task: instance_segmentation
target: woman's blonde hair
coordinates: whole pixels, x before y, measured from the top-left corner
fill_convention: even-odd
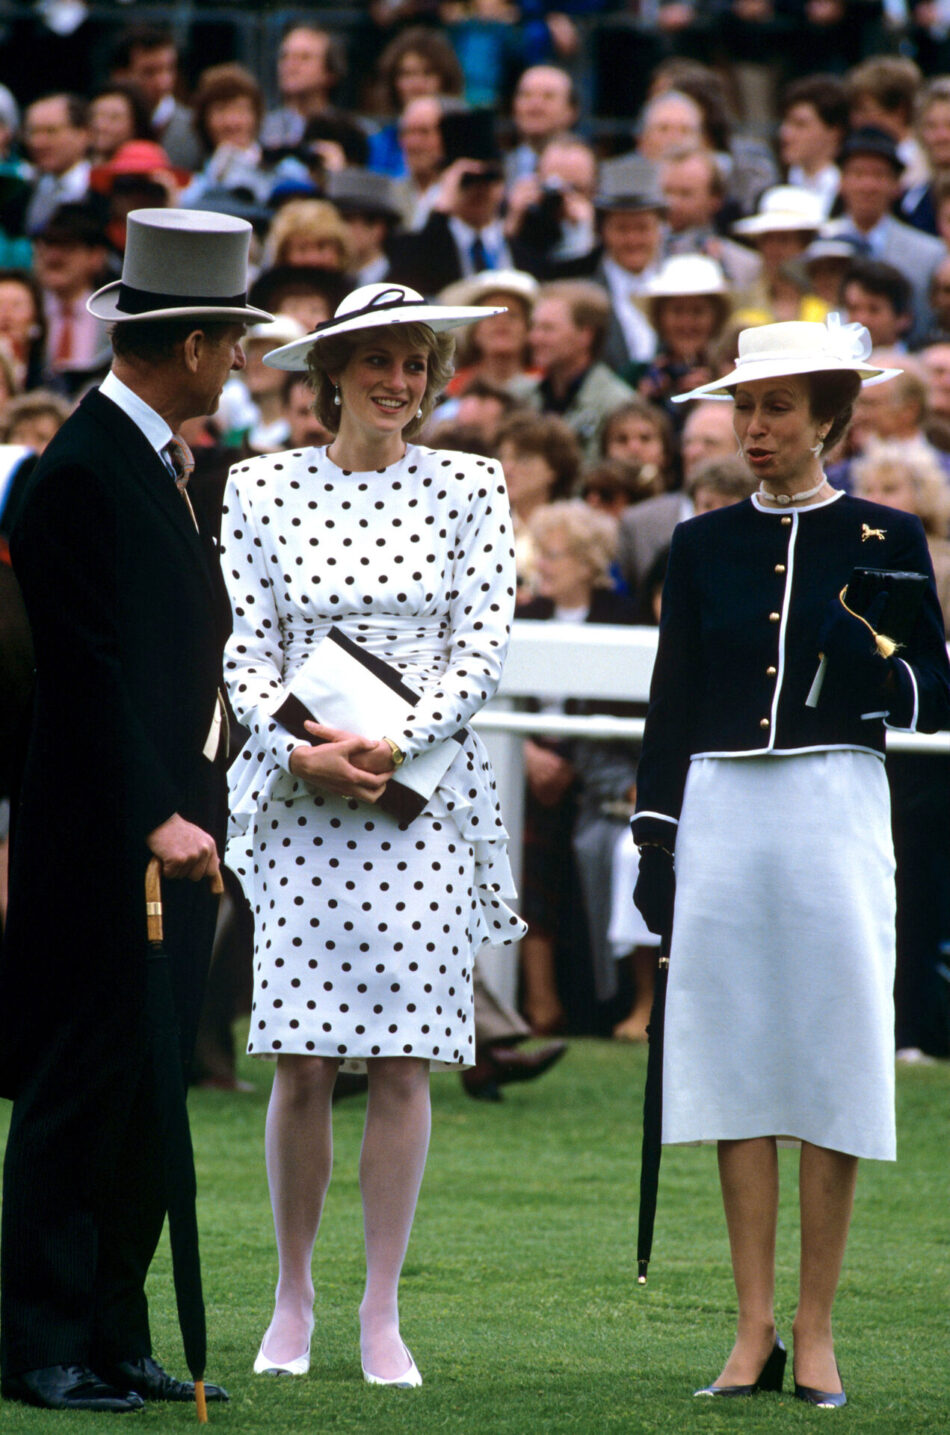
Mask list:
[[[910,478],[914,496],[914,509],[928,536],[946,538],[950,507],[950,495],[945,474],[932,450],[919,440],[903,441],[871,440],[862,458],[853,461],[852,469],[855,491],[860,496],[873,476],[896,473]]]
[[[593,508],[582,499],[567,499],[545,504],[535,510],[528,523],[529,530],[536,546],[540,547],[552,534],[562,535],[572,555],[587,565],[591,571],[593,587],[612,587],[609,569],[617,550],[618,540],[618,522],[613,516]]]
[[[402,431],[405,438],[411,440],[423,430],[439,397],[448,383],[454,371],[455,338],[448,332],[435,332],[423,323],[409,323],[396,326],[377,326],[329,336],[312,344],[307,356],[309,382],[315,395],[314,412],[324,427],[334,434],[338,432],[341,409],[334,401],[338,391],[329,376],[330,371],[340,373],[358,351],[394,334],[394,328],[411,348],[424,350],[427,357],[426,387],[420,406],[420,416],[414,415]]]
[[[314,240],[328,239],[336,242],[340,256],[340,269],[347,270],[351,256],[351,243],[348,230],[336,207],[330,201],[315,199],[290,200],[279,209],[270,226],[263,247],[262,268],[267,269],[284,263],[284,251],[291,238],[299,236]]]

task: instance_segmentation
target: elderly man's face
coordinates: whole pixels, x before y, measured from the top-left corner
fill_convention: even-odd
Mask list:
[[[399,139],[411,174],[433,175],[444,162],[445,154],[440,123],[441,109],[437,100],[429,97],[420,97],[407,105],[399,122]]]
[[[693,227],[703,227],[711,223],[721,204],[720,198],[713,193],[709,163],[699,154],[680,160],[671,160],[663,165],[661,173],[661,186],[667,205],[667,221],[674,234]]]
[[[736,456],[737,441],[733,423],[733,405],[715,400],[698,404],[689,415],[684,426],[681,445],[681,451],[684,476],[688,479],[702,465],[713,460]]]
[[[88,146],[89,134],[87,128],[74,125],[70,117],[68,104],[62,96],[34,102],[27,111],[25,126],[25,141],[31,160],[42,173],[62,175],[82,159]]]
[[[702,143],[702,115],[697,104],[685,97],[670,96],[652,102],[647,111],[637,148],[642,155],[656,161],[661,160],[674,149]]]
[[[278,55],[278,85],[283,98],[292,99],[329,88],[330,78],[327,61],[329,36],[304,28],[289,31],[282,43]]]
[[[607,255],[622,268],[633,274],[639,274],[657,258],[661,236],[661,226],[659,216],[653,209],[632,212],[618,211],[604,214],[601,225],[601,234]]]
[[[539,141],[570,128],[576,117],[571,101],[571,83],[568,75],[552,66],[535,66],[524,72],[518,84],[513,101],[513,117],[519,136],[529,141]]]
[[[570,306],[566,300],[558,298],[543,298],[535,305],[528,337],[535,365],[545,373],[573,365],[579,356],[589,351],[589,336],[587,331],[578,327],[574,322]]]

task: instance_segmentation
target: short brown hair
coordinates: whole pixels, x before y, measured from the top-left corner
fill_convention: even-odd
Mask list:
[[[899,115],[910,124],[914,116],[915,106],[923,78],[919,67],[907,57],[890,55],[874,57],[854,67],[848,74],[845,81],[850,105],[865,95],[872,97],[886,113]]]
[[[224,63],[209,67],[201,73],[192,101],[195,127],[205,144],[210,147],[212,143],[207,126],[208,113],[213,106],[244,98],[249,100],[255,113],[256,123],[260,124],[264,110],[264,97],[260,86],[251,72],[238,63]]]
[[[339,430],[340,408],[335,402],[336,390],[329,376],[329,370],[338,372],[344,369],[358,351],[385,336],[392,336],[393,327],[383,325],[330,336],[313,344],[307,354],[309,382],[315,394],[314,411],[325,428],[335,434]],[[427,377],[425,393],[420,405],[421,416],[412,418],[402,431],[404,438],[411,440],[423,430],[439,397],[452,376],[455,341],[451,333],[435,332],[423,323],[411,323],[398,326],[399,333],[411,347],[423,349],[427,356]]]
[[[438,31],[425,26],[413,26],[398,35],[387,45],[378,62],[379,77],[385,87],[388,102],[393,113],[398,113],[400,105],[396,80],[400,64],[406,55],[417,55],[439,76],[439,94],[447,96],[461,96],[464,88],[464,75],[456,53],[446,37]]]
[[[590,329],[591,333],[591,351],[594,358],[598,357],[604,346],[611,310],[609,298],[604,288],[592,281],[577,280],[556,280],[542,285],[535,299],[535,305],[546,299],[557,299],[567,304],[574,327]]]
[[[578,439],[563,419],[551,414],[517,412],[505,419],[499,427],[496,439],[496,449],[500,451],[502,444],[507,442],[521,455],[540,455],[554,472],[552,491],[553,497],[564,497],[572,491],[581,465],[581,451]]]

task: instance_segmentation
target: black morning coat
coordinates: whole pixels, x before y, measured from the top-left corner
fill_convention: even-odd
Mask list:
[[[675,528],[663,597],[659,641],[638,778],[634,839],[674,841],[690,759],[696,755],[731,756],[857,748],[883,753],[885,726],[931,732],[950,725],[950,674],[941,613],[924,533],[918,518],[841,493],[828,503],[798,510],[760,509],[751,499],[683,522]],[[848,581],[855,566],[926,573],[932,578],[913,635],[894,663],[897,683],[886,713],[860,714],[845,681],[830,664],[817,708],[805,704],[819,661],[818,633],[829,606]]]
[[[98,390],[89,394],[51,443],[32,475],[10,543],[31,624],[37,661],[33,719],[14,810],[9,914],[0,970],[0,1092],[15,1099],[4,1188],[2,1351],[4,1373],[84,1359],[117,1342],[131,1355],[149,1344],[141,1291],[101,1316],[103,1242],[127,1226],[141,1280],[162,1226],[161,1178],[151,1166],[157,1145],[142,1112],[148,1050],[144,1019],[146,835],[176,812],[213,833],[221,846],[225,808],[225,759],[201,754],[212,722],[230,613],[212,542],[198,533],[173,479],[136,424]],[[164,881],[165,932],[185,1056],[193,1045],[217,904],[204,883]],[[41,1260],[34,1243],[45,1222],[49,1251]],[[120,1176],[132,1184],[125,1192],[112,1189]]]

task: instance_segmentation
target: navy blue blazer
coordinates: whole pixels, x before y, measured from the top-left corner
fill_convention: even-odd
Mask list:
[[[841,493],[826,503],[793,511],[760,507],[753,499],[688,520],[675,528],[663,598],[659,642],[640,764],[634,834],[637,841],[675,836],[690,759],[695,756],[747,756],[851,748],[883,754],[885,726],[930,732],[950,725],[950,673],[942,619],[924,532],[918,518]],[[856,566],[921,572],[932,579],[912,637],[892,663],[893,689],[885,711],[861,714],[841,676],[830,666],[817,708],[804,704],[819,663],[818,633],[831,601],[839,594]]]

